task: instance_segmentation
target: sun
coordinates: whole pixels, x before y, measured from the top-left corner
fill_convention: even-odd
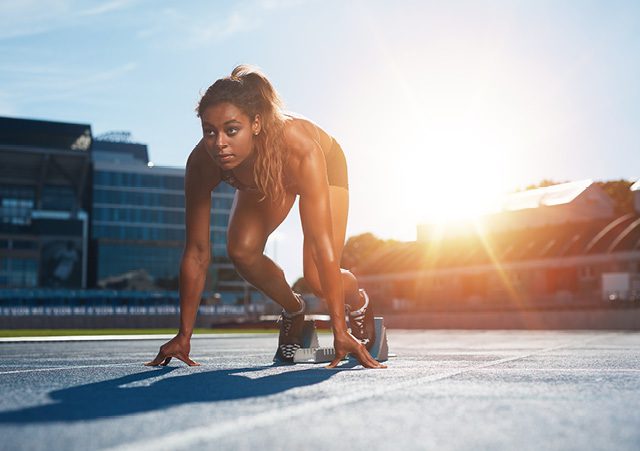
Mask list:
[[[421,129],[425,132],[421,137],[412,137],[412,142],[419,142],[419,145],[407,143],[402,148],[411,149],[408,158],[413,164],[403,166],[403,175],[400,179],[399,185],[407,217],[419,222],[442,223],[470,219],[497,209],[510,181],[508,175],[510,163],[509,154],[509,134],[488,118],[473,117],[453,119],[448,123],[444,121],[431,121],[429,126]]]
[[[469,52],[467,47],[458,45],[459,41],[434,41],[420,51],[421,59],[407,59],[413,52],[394,52],[382,33],[373,29],[374,40],[379,46],[382,68],[359,80],[355,94],[366,93],[369,97],[357,96],[360,102],[352,104],[349,114],[343,113],[343,120],[353,129],[368,130],[369,134],[359,133],[353,143],[363,149],[363,164],[370,172],[355,172],[360,177],[374,173],[381,177],[367,179],[373,185],[367,205],[372,212],[383,208],[386,213],[384,228],[393,236],[410,237],[419,223],[447,223],[471,219],[498,210],[505,194],[521,185],[524,174],[540,167],[538,146],[545,144],[550,135],[542,129],[535,94],[525,88],[533,85],[534,74],[524,74],[515,81],[510,61],[501,57],[499,48],[490,48],[485,52]]]

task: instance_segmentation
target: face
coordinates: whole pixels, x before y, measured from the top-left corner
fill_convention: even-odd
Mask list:
[[[208,152],[212,155],[219,166],[226,170],[235,168],[243,164],[248,164],[253,161],[254,153],[254,139],[260,131],[260,118],[258,114],[253,122],[241,109],[230,103],[225,102],[211,106],[205,110],[201,117],[201,121],[205,146]]]

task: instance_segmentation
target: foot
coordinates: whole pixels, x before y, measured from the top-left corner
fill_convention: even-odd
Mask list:
[[[293,293],[300,302],[301,307],[298,311],[291,313],[283,311],[278,321],[280,324],[280,330],[278,347],[275,359],[284,362],[293,363],[293,358],[296,350],[302,347],[304,320],[305,302],[301,295]]]
[[[350,311],[348,316],[352,335],[356,337],[369,351],[372,348],[376,338],[375,333],[375,323],[373,313],[370,304],[368,295],[364,289],[359,289],[359,291],[364,300],[364,305],[356,311]]]

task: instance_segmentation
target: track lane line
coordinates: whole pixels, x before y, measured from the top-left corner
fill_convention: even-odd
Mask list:
[[[130,366],[137,365],[144,366],[143,360],[135,362],[127,363],[99,364],[93,365],[83,365],[59,367],[35,368],[4,371],[0,371],[0,375],[32,372],[53,371],[68,370],[90,368],[98,368],[120,366]],[[266,355],[268,353],[252,354],[247,354],[243,353],[238,355],[238,357],[258,357]],[[202,359],[196,359],[196,361],[201,362],[205,360],[215,360],[220,358],[218,357],[206,357]],[[197,368],[205,368],[210,365],[202,364]],[[188,367],[186,364],[180,366]],[[146,367],[150,369],[154,367]],[[173,359],[177,360],[179,359],[175,358]]]
[[[79,335],[57,336],[36,336],[14,337],[0,337],[0,343],[44,342],[92,341],[109,341],[132,340],[145,340],[170,339],[176,336],[173,334],[130,334],[128,335]],[[267,332],[263,333],[256,333],[250,334],[239,333],[203,334],[193,335],[191,339],[222,338],[256,338],[268,336],[275,336],[276,332]]]
[[[38,368],[26,369],[18,370],[4,371],[0,372],[0,375],[13,374],[31,372],[51,371],[64,370],[76,369],[93,368],[114,367],[121,366],[126,366],[139,365],[143,366],[143,362],[137,362],[133,363],[106,364],[96,365],[92,365],[72,366],[60,367]]]

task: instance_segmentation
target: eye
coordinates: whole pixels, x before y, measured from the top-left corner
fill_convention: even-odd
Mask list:
[[[216,132],[213,130],[204,130],[205,137],[206,136],[215,136]]]
[[[237,133],[238,129],[236,127],[232,127],[228,129],[227,130],[227,134],[230,135],[235,135]]]

